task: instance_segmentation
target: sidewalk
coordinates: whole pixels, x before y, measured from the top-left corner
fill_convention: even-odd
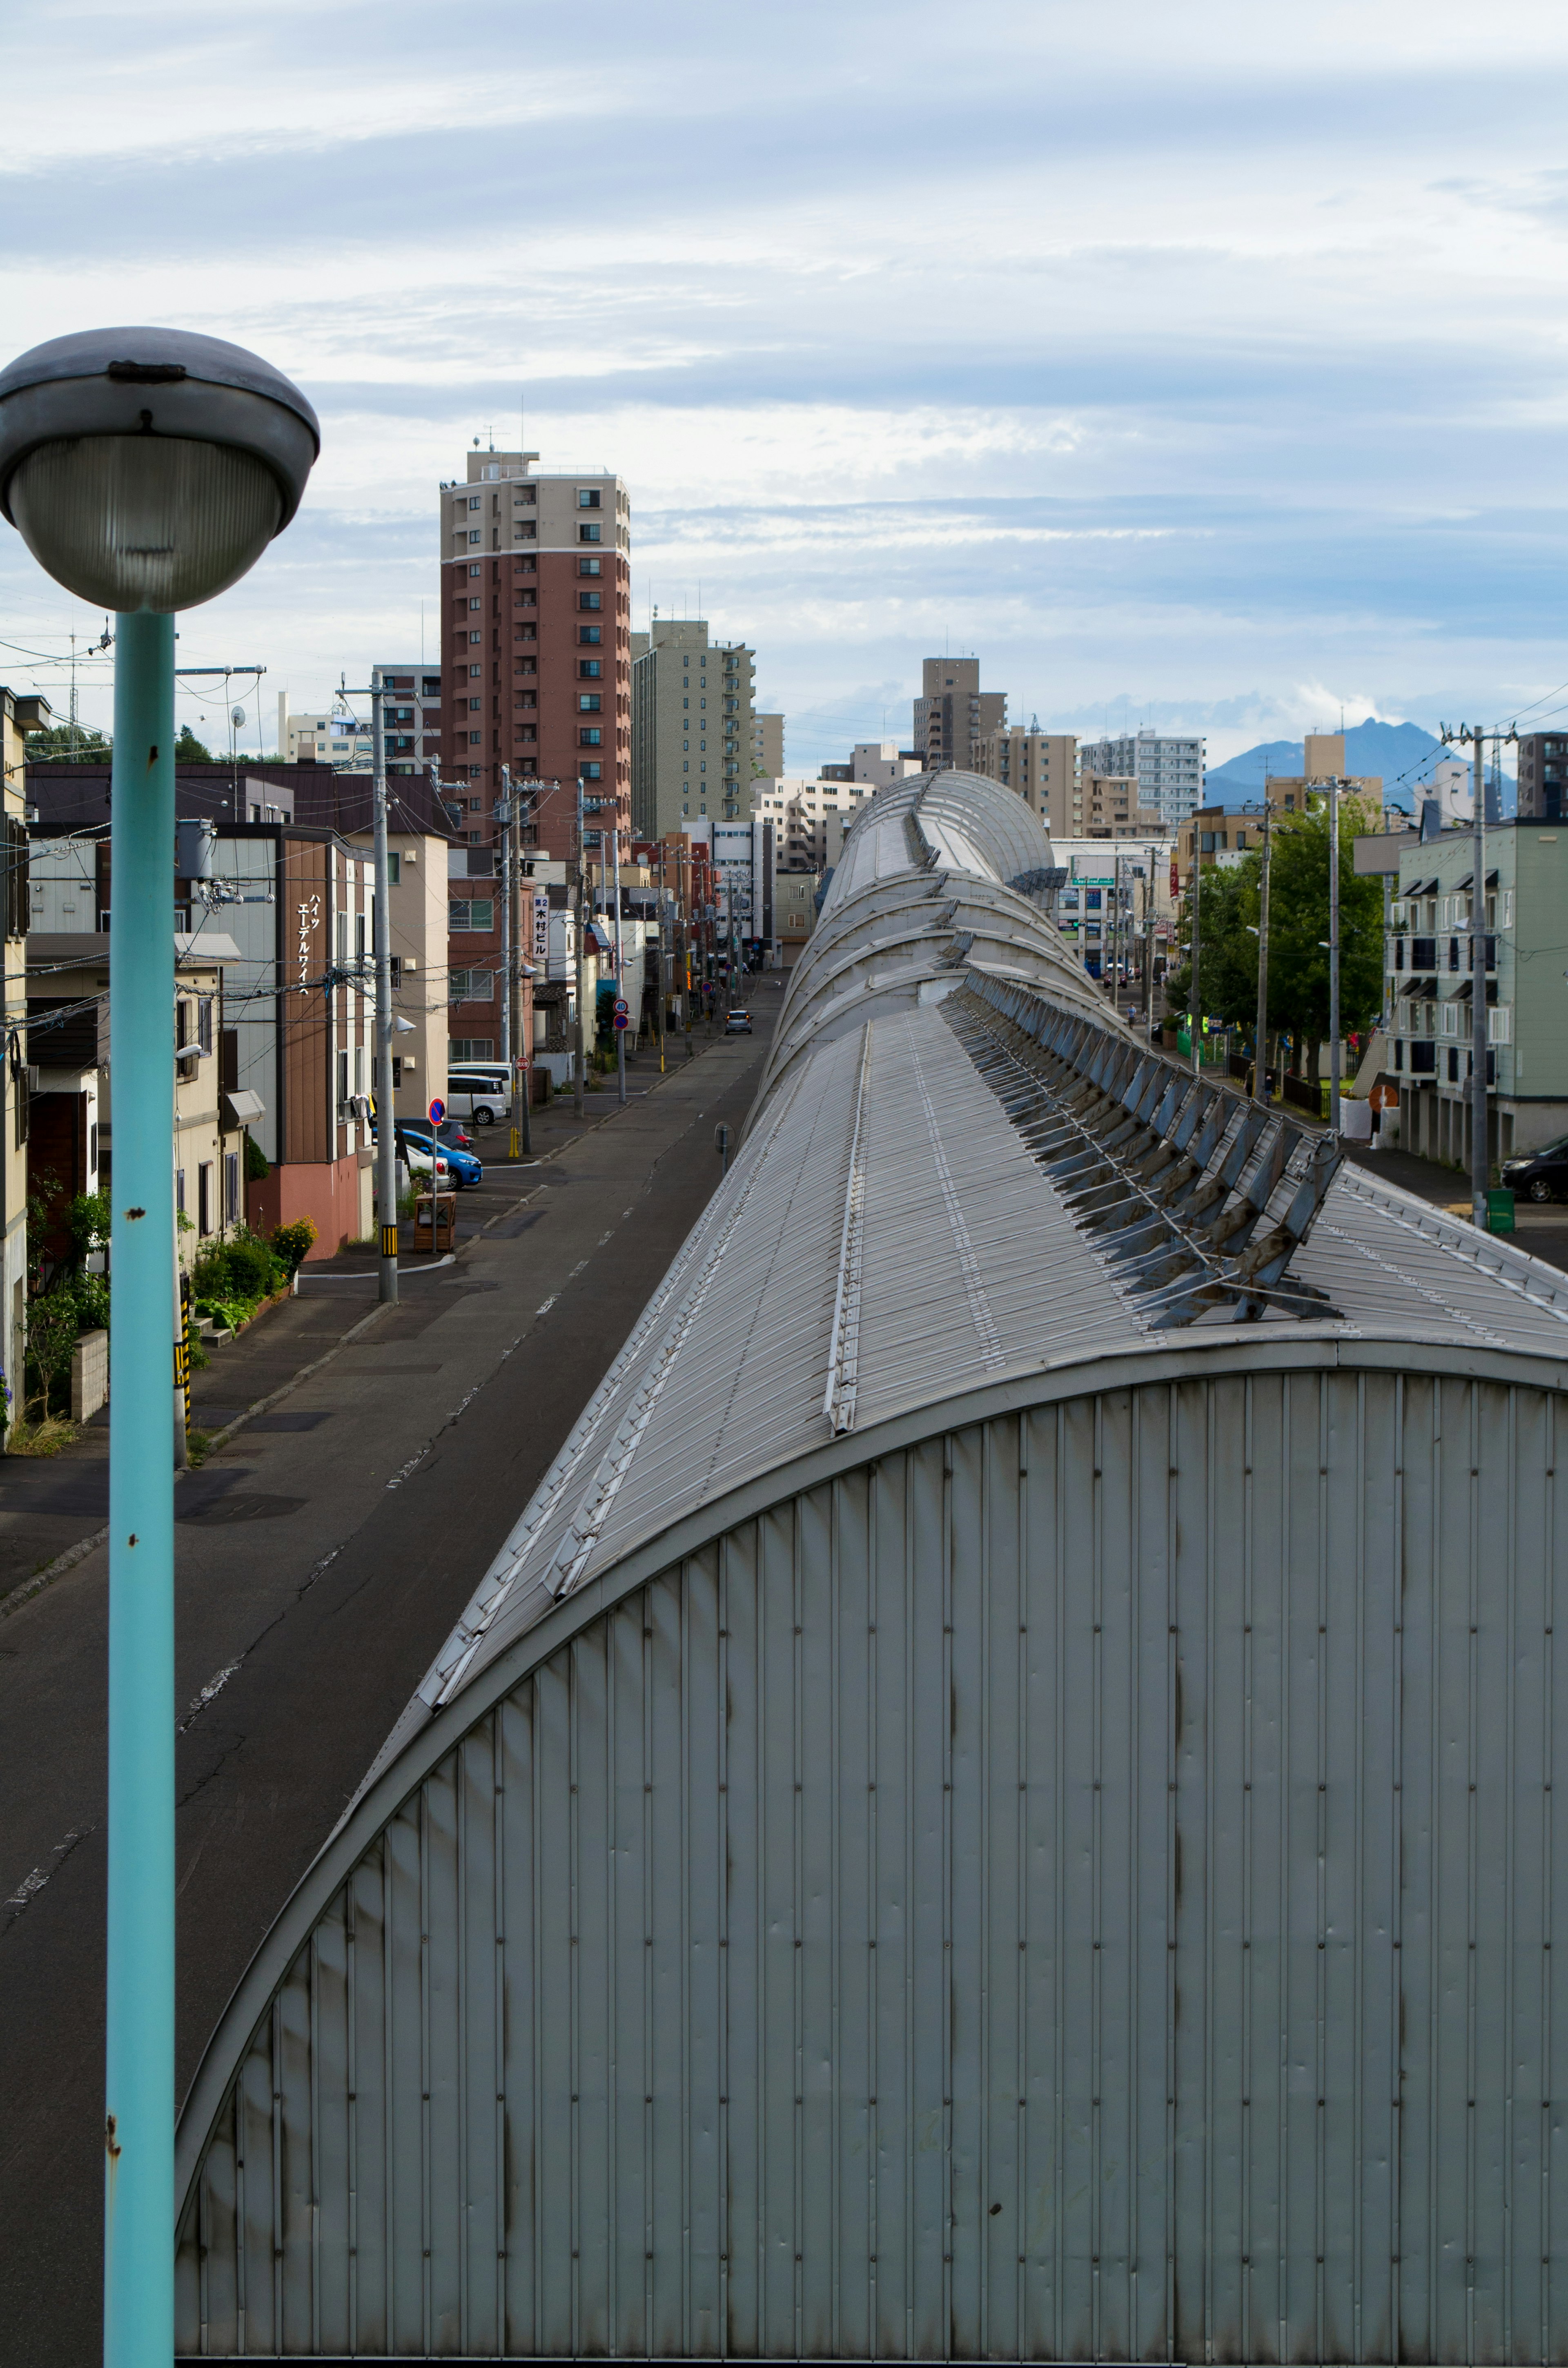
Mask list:
[[[312,1262],[301,1269],[299,1295],[263,1312],[237,1338],[208,1341],[209,1363],[192,1373],[192,1425],[214,1452],[242,1428],[281,1432],[302,1427],[300,1417],[274,1407],[304,1380],[363,1333],[369,1347],[381,1312],[374,1293],[379,1262],[371,1251]],[[0,1456],[0,1621],[74,1565],[98,1542],[108,1514],[108,1407],[104,1408],[72,1444],[50,1459]],[[475,1138],[485,1169],[484,1183],[458,1195],[456,1262],[465,1262],[475,1241],[498,1234],[505,1239],[546,1170],[574,1143],[621,1115],[614,1076],[586,1094],[580,1121],[568,1093],[531,1114],[532,1159],[509,1162],[509,1129],[491,1129]],[[628,1112],[688,1066],[671,1041],[662,1079],[654,1050],[628,1066]],[[414,1250],[412,1223],[401,1226],[400,1294],[412,1296],[430,1288],[431,1258]],[[180,1482],[181,1518],[197,1476],[194,1471]],[[699,1031],[693,1041],[694,1062],[710,1048]]]
[[[1462,1203],[1468,1212],[1471,1186],[1467,1173],[1401,1150],[1372,1151],[1364,1144],[1347,1145],[1347,1158],[1375,1180],[1381,1180],[1436,1205],[1451,1208]],[[1520,1201],[1516,1208],[1516,1233],[1504,1237],[1528,1255],[1568,1271],[1568,1206],[1551,1204],[1541,1207]]]

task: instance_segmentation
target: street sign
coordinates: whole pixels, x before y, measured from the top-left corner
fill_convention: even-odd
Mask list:
[[[614,1002],[614,1010],[616,1014],[623,1016],[629,1012],[629,1004],[625,998],[618,996]]]
[[[618,1031],[623,1031],[630,1027],[630,1017],[624,1007],[617,1009],[613,1016],[613,1027]]]
[[[428,1106],[428,1115],[432,1124],[437,1124],[444,1120],[446,1113],[446,1105],[440,1098],[433,1098]]]

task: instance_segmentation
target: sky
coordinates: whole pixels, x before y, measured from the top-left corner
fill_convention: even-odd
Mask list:
[[[758,704],[785,712],[787,769],[806,772],[860,737],[907,740],[923,655],[973,653],[1015,720],[1091,735],[1139,726],[1205,734],[1210,759],[1348,719],[1505,722],[1568,712],[1563,467],[1568,421],[1568,170],[1560,164],[1568,11],[1531,0],[1316,0],[1305,10],[1221,0],[798,1],[684,8],[475,0],[461,11],[304,1],[39,0],[6,24],[11,108],[0,155],[0,358],[77,327],[164,322],[236,339],[292,375],[321,413],[324,445],[298,519],[242,585],[181,620],[182,665],[264,664],[262,682],[236,680],[244,748],[273,745],[278,691],[301,712],[384,658],[437,654],[437,487],[474,439],[540,449],[544,469],[615,468],[632,499],[633,617],[706,614],[715,635],[756,648]],[[95,640],[103,621],[51,585],[0,522],[0,680],[68,704],[67,636]],[[179,711],[205,737],[222,738],[222,689],[188,689]],[[81,715],[109,722],[108,659],[78,669]]]

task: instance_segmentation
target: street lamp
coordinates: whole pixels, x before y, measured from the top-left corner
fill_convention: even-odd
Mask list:
[[[116,1384],[111,1409],[108,1948],[106,2069],[105,2360],[115,2368],[165,2368],[173,2351],[174,1930],[173,1394],[168,1384],[174,1287],[173,1075],[174,614],[233,586],[294,516],[321,441],[314,411],[290,381],[250,352],[213,337],[147,327],[97,330],[48,341],[0,370],[0,508],[49,575],[81,599],[117,611],[111,827],[111,1065],[115,1087],[112,1242]]]

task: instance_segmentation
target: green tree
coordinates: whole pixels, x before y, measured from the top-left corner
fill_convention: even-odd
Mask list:
[[[85,726],[66,723],[41,728],[27,735],[24,753],[28,763],[66,762],[99,762],[108,760],[113,747],[110,739],[99,731]]]
[[[1330,825],[1325,807],[1286,818],[1275,826],[1270,903],[1269,1027],[1289,1030],[1299,1045],[1311,1046],[1310,1074],[1315,1081],[1320,1070],[1319,1049],[1329,1031]],[[1381,879],[1355,874],[1354,837],[1378,827],[1378,816],[1357,800],[1341,804],[1339,859],[1340,949],[1340,1022],[1343,1035],[1362,1034],[1381,1009],[1383,996],[1382,892]]]
[[[211,752],[194,734],[187,723],[181,727],[175,745],[174,755],[176,763],[210,763],[214,761]]]
[[[1256,1019],[1257,987],[1257,939],[1246,929],[1249,922],[1256,926],[1258,900],[1258,861],[1249,855],[1239,864],[1203,872],[1199,939],[1202,1015],[1226,1025],[1250,1027]],[[1187,957],[1167,981],[1167,1003],[1177,1010],[1189,1009],[1191,991],[1190,898],[1183,924]]]

